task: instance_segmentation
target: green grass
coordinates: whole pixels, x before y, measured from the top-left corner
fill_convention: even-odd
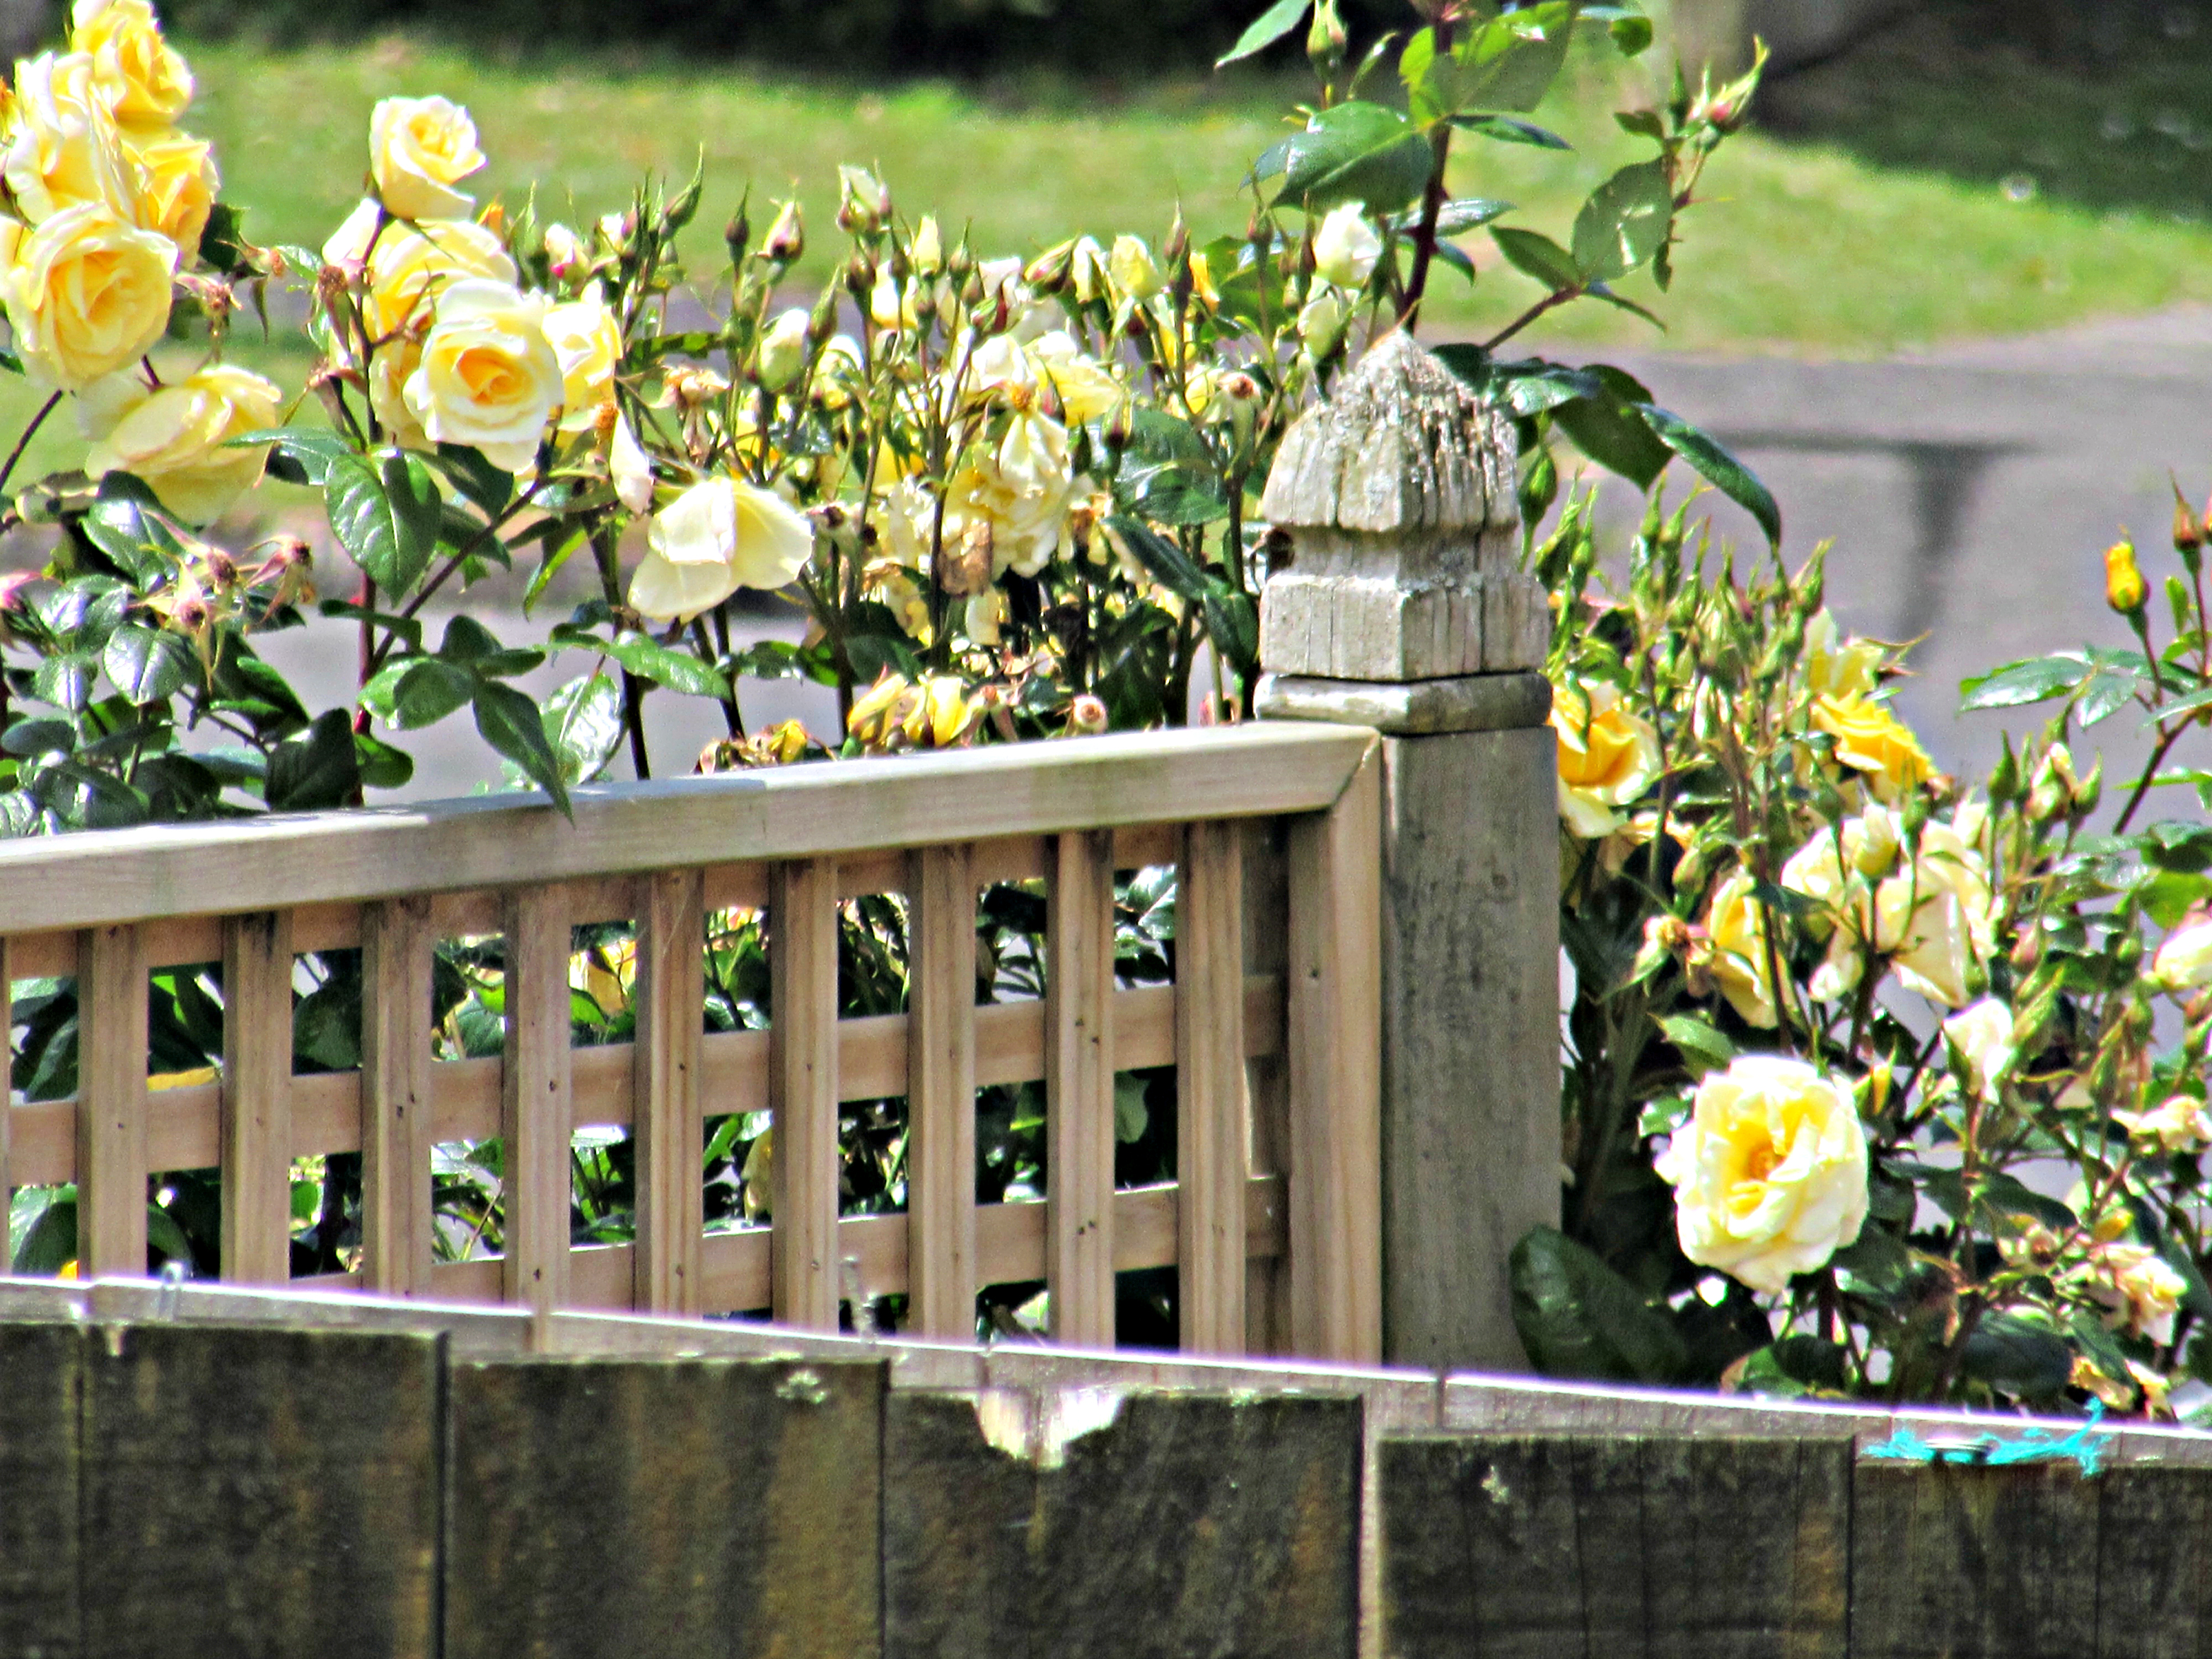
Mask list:
[[[470,105],[492,163],[479,191],[577,222],[624,206],[642,173],[684,177],[703,155],[708,194],[688,251],[702,277],[720,267],[720,229],[750,181],[760,228],[767,198],[796,192],[806,206],[812,244],[799,277],[818,283],[842,241],[832,223],[838,162],[879,163],[905,213],[933,210],[987,252],[1033,252],[1071,233],[1135,230],[1158,241],[1178,202],[1200,237],[1242,229],[1250,204],[1237,185],[1250,159],[1276,137],[1305,83],[1253,75],[1155,79],[1136,87],[1046,78],[868,87],[625,52],[525,58],[399,38],[288,51],[236,40],[185,42],[203,88],[187,124],[216,140],[228,199],[246,207],[253,239],[319,245],[362,191],[369,108],[383,94],[440,91]],[[2047,66],[1993,38],[1979,0],[1953,0],[1950,9],[1774,90],[1772,126],[1734,139],[1707,175],[1711,200],[1686,218],[1674,292],[1661,296],[1641,277],[1626,290],[1662,314],[1675,348],[1870,356],[1960,337],[2027,331],[2212,297],[2212,38],[2103,40],[2096,60]],[[1563,236],[1584,192],[1644,147],[1613,128],[1609,110],[1651,97],[1643,65],[1604,67],[1593,59],[1538,114],[1579,146],[1572,155],[1463,141],[1454,188],[1520,203],[1519,221]],[[1431,321],[1454,334],[1492,330],[1534,296],[1480,234],[1467,243],[1483,270],[1474,288],[1445,272]],[[1644,323],[1588,303],[1548,318],[1523,340],[1577,349],[1662,343]],[[246,353],[295,386],[307,358],[293,343]],[[33,448],[31,465],[68,465],[78,451],[64,422]],[[0,418],[28,404],[0,395]]]

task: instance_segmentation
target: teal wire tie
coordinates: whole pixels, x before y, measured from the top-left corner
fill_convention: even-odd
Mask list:
[[[2079,1429],[2062,1437],[2040,1429],[2030,1429],[2013,1437],[1989,1431],[1966,1441],[1930,1442],[1907,1426],[1899,1425],[1887,1441],[1864,1449],[1862,1456],[1899,1462],[1994,1467],[2037,1463],[2074,1462],[2086,1478],[2098,1475],[2112,1436],[2095,1430],[2104,1413],[2101,1402],[2092,1401],[2086,1422]]]

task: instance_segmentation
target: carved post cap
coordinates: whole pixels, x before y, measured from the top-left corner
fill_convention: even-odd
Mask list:
[[[1261,604],[1261,662],[1273,675],[1396,684],[1541,667],[1550,619],[1541,586],[1520,568],[1516,437],[1510,413],[1480,397],[1409,336],[1390,333],[1339,381],[1329,400],[1303,415],[1285,436],[1262,495],[1261,516],[1289,537],[1288,556],[1267,579]]]

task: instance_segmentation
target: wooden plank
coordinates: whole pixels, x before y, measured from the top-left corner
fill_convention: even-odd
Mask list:
[[[1111,1347],[1115,1335],[1113,1223],[1115,1051],[1111,1017],[1114,987],[1114,872],[1110,834],[1095,830],[1072,832],[1059,838],[1048,898],[1046,1095],[1048,1229],[1045,1273],[1050,1299],[1050,1328],[1054,1340],[1081,1346]]]
[[[83,837],[41,838],[0,846],[0,890],[9,893],[8,932],[31,932],[170,915],[179,894],[238,892],[239,908],[279,908],[314,902],[377,899],[426,890],[497,889],[526,871],[533,880],[560,881],[662,867],[673,848],[688,865],[799,859],[992,837],[1322,809],[1336,799],[1371,740],[1364,731],[1307,723],[1269,723],[962,749],[887,759],[580,789],[573,793],[574,823],[538,798],[497,795],[355,813],[283,815],[188,827],[149,826]],[[239,890],[237,872],[252,871],[251,889]]]
[[[2212,1651],[2212,1479],[2203,1470],[2142,1465],[2108,1468],[2098,1476],[2099,1546],[2095,1654],[2098,1659],[2192,1659]]]
[[[362,1154],[362,1277],[364,1287],[384,1296],[417,1296],[428,1292],[434,1242],[431,1157],[435,1140],[431,1037],[434,951],[430,900],[419,896],[385,901],[362,907],[362,1069],[352,1120]],[[304,1078],[295,1084],[295,1124],[305,1116],[300,1097],[313,1085]],[[332,1150],[325,1146],[301,1146],[301,1152]]]
[[[1855,1470],[1850,1598],[1851,1652],[1854,1659],[2075,1659],[2098,1652],[2100,1485],[2069,1464],[2023,1464],[2003,1468],[1907,1465],[1868,1461]]]
[[[1185,830],[1177,893],[1176,954],[1177,1003],[1177,1183],[1179,1189],[1179,1317],[1183,1350],[1231,1356],[1245,1352],[1247,1259],[1243,1206],[1247,1181],[1241,824],[1199,823]]]
[[[699,1358],[674,1362],[539,1360],[455,1365],[451,1372],[453,1472],[445,1653],[448,1659],[599,1659],[623,1653],[672,1659],[872,1659],[879,1653],[882,1364],[760,1363]]]
[[[79,1001],[79,1097],[76,1115],[79,1271],[83,1277],[143,1275],[147,1270],[147,1081],[149,1058],[149,981],[142,929],[118,924],[88,929],[80,935],[77,985]]]
[[[1291,1329],[1293,1352],[1307,1357],[1375,1364],[1382,1355],[1380,1077],[1380,858],[1381,769],[1378,743],[1331,810],[1293,820],[1289,830],[1288,1046],[1291,1211]]]
[[[86,1651],[81,1644],[80,1486],[82,1473],[81,1387],[91,1338],[82,1328],[64,1320],[42,1322],[0,1323],[0,1659],[76,1659]]]
[[[255,912],[227,919],[223,925],[224,1045],[221,1085],[221,1272],[225,1279],[241,1283],[281,1285],[291,1277],[290,1237],[291,1086],[293,1062],[293,950],[289,912]]]
[[[1565,1437],[1422,1437],[1385,1440],[1379,1449],[1384,1651],[1407,1659],[1475,1653],[1500,1659],[1550,1659],[1563,1654],[1662,1659],[1844,1659],[1850,1570],[1851,1442],[1848,1441]]]
[[[509,890],[503,903],[505,1037],[501,1097],[504,1299],[544,1313],[568,1302],[572,1197],[571,1036],[569,973],[572,937],[566,893],[558,884]]]
[[[436,1335],[155,1324],[108,1327],[88,1343],[83,1509],[84,1650],[104,1659],[171,1659],[180,1654],[331,1659],[428,1659],[434,1650],[440,1510],[441,1339]]]
[[[894,1391],[884,1403],[884,1647],[896,1659],[963,1659],[981,1654],[1053,1654],[1056,1659],[1121,1659],[1128,1655],[1231,1654],[1248,1659],[1350,1659],[1354,1649],[1360,1407],[1355,1399],[1214,1397],[1077,1389],[989,1392],[981,1398]]]
[[[15,1054],[13,1039],[12,1000],[13,967],[12,942],[0,935],[0,1272],[12,1271],[14,1247],[10,1221],[14,1183],[12,1147],[12,1131],[15,1115],[11,1107]]]
[[[780,865],[775,872],[770,909],[772,1054],[769,1080],[774,1142],[772,1301],[777,1322],[806,1328],[833,1331],[838,1328],[842,1277],[837,1230],[841,1164],[838,1142],[838,919],[836,862],[817,860]]]
[[[1247,822],[1240,859],[1243,892],[1243,932],[1248,987],[1264,982],[1279,993],[1266,1008],[1255,1007],[1248,991],[1246,1014],[1247,1165],[1256,1174],[1278,1174],[1289,1167],[1288,1075],[1285,1030],[1287,953],[1287,871],[1285,822],[1280,818]],[[1288,1256],[1274,1255],[1249,1261],[1247,1267],[1245,1352],[1257,1355],[1291,1352]]]
[[[636,1231],[632,1305],[653,1311],[694,1315],[701,1310],[701,1252],[704,1229],[702,1155],[704,880],[695,868],[654,876],[642,882],[636,932],[635,1029],[630,1095],[635,1102]],[[576,1115],[587,1121],[592,1115],[579,1105]]]
[[[957,845],[915,854],[908,878],[909,987],[907,1023],[908,1328],[918,1334],[973,1340],[976,1325],[975,1162],[976,890],[969,847]]]

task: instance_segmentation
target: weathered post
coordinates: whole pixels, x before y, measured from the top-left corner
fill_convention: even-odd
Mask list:
[[[1559,1216],[1556,763],[1544,662],[1550,616],[1541,586],[1520,568],[1515,437],[1510,416],[1479,398],[1410,337],[1389,335],[1286,434],[1261,504],[1277,549],[1261,600],[1260,715],[1365,724],[1384,733],[1382,1102],[1384,1353],[1393,1364],[1519,1370],[1526,1363],[1510,1316],[1507,1257],[1525,1230]]]

